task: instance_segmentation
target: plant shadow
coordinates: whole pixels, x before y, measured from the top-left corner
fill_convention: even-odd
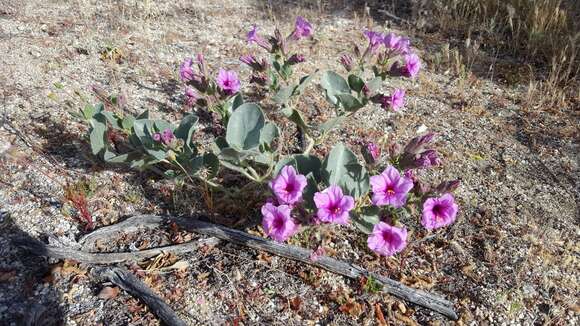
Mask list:
[[[60,293],[50,282],[51,267],[46,258],[31,254],[20,249],[13,243],[14,240],[25,241],[37,241],[9,220],[7,215],[0,223],[1,230],[0,235],[0,325],[64,325],[64,314],[61,307],[62,297]]]

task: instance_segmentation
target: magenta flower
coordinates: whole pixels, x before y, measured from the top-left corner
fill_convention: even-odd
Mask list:
[[[383,43],[387,49],[394,50],[396,49],[398,44],[401,39],[401,37],[391,32],[384,36],[383,41]]]
[[[399,228],[388,224],[384,222],[380,222],[374,225],[373,231],[368,238],[367,243],[369,248],[378,254],[386,256],[392,256],[406,248],[407,232],[406,228]]]
[[[405,102],[404,95],[405,97],[405,90],[401,89],[395,89],[393,93],[389,96],[386,96],[382,97],[381,102],[381,107],[386,109],[389,108],[395,112],[399,110],[400,108],[404,106]]]
[[[368,39],[369,41],[369,49],[371,53],[372,53],[376,52],[383,42],[383,37],[382,33],[381,33],[368,30],[363,33]]]
[[[170,144],[174,138],[174,135],[171,129],[166,129],[162,132],[161,133],[161,141],[166,145]]]
[[[305,56],[301,54],[294,54],[287,60],[288,64],[293,65],[300,63],[305,62]]]
[[[428,149],[420,154],[418,158],[414,161],[414,165],[418,168],[429,168],[435,166],[437,166],[441,164],[441,160],[438,155],[437,151],[433,149]]]
[[[405,37],[401,37],[394,47],[394,50],[400,53],[404,54],[408,54],[410,50],[410,39]]]
[[[354,198],[347,195],[343,195],[342,189],[338,186],[332,185],[322,192],[315,193],[314,197],[314,201],[317,208],[317,216],[320,221],[329,223],[346,224],[348,223],[349,215],[349,211],[354,208]]]
[[[152,136],[153,140],[157,142],[160,142],[161,140],[161,134],[159,133],[154,133]]]
[[[379,158],[380,156],[380,148],[374,143],[370,142],[365,145],[363,143],[362,153],[366,163],[371,164],[375,164]]]
[[[299,15],[296,19],[295,24],[295,28],[292,34],[293,38],[297,40],[304,38],[310,37],[312,34],[313,30],[312,26],[307,20],[300,16]]]
[[[426,229],[431,230],[450,225],[455,221],[458,210],[458,206],[455,202],[454,197],[448,193],[438,198],[430,198],[425,201],[423,205],[423,210],[421,223]]]
[[[401,70],[401,72],[404,76],[408,77],[413,78],[417,76],[421,67],[421,63],[419,58],[416,54],[413,53],[405,55],[404,60],[405,63]]]
[[[222,69],[220,69],[218,74],[217,83],[220,89],[227,95],[232,95],[238,92],[240,88],[240,82],[235,71],[229,71]]]
[[[247,33],[247,42],[250,44],[254,43],[270,52],[272,48],[271,47],[270,43],[258,34],[258,27],[255,25],[253,25],[251,30]]]
[[[286,205],[275,206],[271,203],[267,203],[262,206],[261,211],[263,216],[262,223],[263,228],[266,234],[278,242],[282,242],[293,236],[298,231],[299,225],[291,216],[291,207]]]
[[[391,205],[396,208],[402,207],[405,203],[407,198],[407,194],[413,187],[413,181],[405,177],[401,176],[398,170],[392,166],[388,166],[380,175],[370,177],[370,183],[373,191],[372,200],[373,204],[379,206]]]
[[[289,165],[281,169],[277,177],[272,180],[269,185],[279,202],[292,205],[302,200],[302,193],[307,184],[306,176],[297,173],[293,166]]]
[[[194,72],[192,67],[193,63],[193,62],[192,58],[187,58],[181,63],[180,67],[179,72],[182,81],[188,81],[192,80],[194,76]]]
[[[196,102],[198,99],[198,95],[194,90],[194,89],[190,87],[186,87],[185,91],[186,103],[189,106],[193,106]]]

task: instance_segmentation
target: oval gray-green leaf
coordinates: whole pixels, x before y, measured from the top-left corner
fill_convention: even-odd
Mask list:
[[[343,143],[338,143],[331,151],[325,159],[322,166],[322,180],[328,185],[339,185],[349,194],[357,198],[365,196],[369,189],[369,176],[366,170],[358,161],[354,153],[347,148]]]
[[[280,132],[278,127],[275,123],[269,122],[268,122],[261,131],[260,136],[260,144],[265,144],[269,146],[273,141],[275,138],[279,137]]]
[[[351,220],[354,226],[364,233],[368,234],[372,233],[375,224],[380,222],[379,212],[379,208],[375,206],[371,206],[367,207],[363,207],[360,212],[351,213]]]
[[[265,123],[265,119],[262,111],[259,106],[253,103],[244,103],[234,111],[229,119],[226,134],[226,140],[231,147],[238,150],[248,150],[258,147],[260,143],[260,134]]]

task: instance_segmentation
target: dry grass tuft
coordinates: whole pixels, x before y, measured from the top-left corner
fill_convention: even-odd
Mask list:
[[[498,49],[524,59],[530,64],[532,76],[528,96],[537,105],[545,106],[556,105],[568,106],[578,100],[578,81],[580,57],[580,36],[578,18],[580,18],[580,3],[574,0],[440,0],[431,2],[431,11],[435,22],[441,30],[471,39],[475,34],[484,39],[487,48]]]

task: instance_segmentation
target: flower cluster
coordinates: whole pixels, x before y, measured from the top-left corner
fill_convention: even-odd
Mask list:
[[[273,35],[266,38],[259,34],[257,25],[253,25],[246,37],[248,44],[255,44],[268,52],[271,56],[271,62],[266,61],[266,59],[259,59],[252,55],[244,55],[240,57],[240,61],[250,67],[252,71],[250,78],[250,82],[261,86],[268,86],[269,89],[276,91],[281,87],[279,78],[284,81],[288,81],[292,74],[291,66],[301,63],[306,61],[305,55],[299,53],[289,54],[289,48],[292,43],[302,39],[311,37],[313,33],[313,26],[305,18],[298,16],[295,22],[294,30],[285,37],[283,37],[281,31],[276,28]]]
[[[359,48],[355,46],[354,53],[354,57],[350,54],[344,54],[340,56],[339,63],[349,72],[364,71],[364,64],[368,62],[374,63],[373,68],[374,74],[384,80],[387,76],[396,77],[402,76],[411,78],[415,78],[419,73],[421,66],[421,62],[418,56],[412,52],[409,39],[392,33],[384,34],[379,32],[367,30],[363,32],[368,41],[367,49],[361,54]],[[380,105],[382,108],[397,111],[405,106],[405,90],[401,89],[395,89],[389,94],[373,94],[368,87],[363,89],[364,94],[373,102]]]
[[[436,134],[430,133],[413,138],[405,147],[401,155],[400,164],[403,168],[408,169],[420,168],[424,169],[440,165],[441,161],[436,150],[430,147]]]
[[[228,99],[240,91],[241,84],[236,72],[232,70],[219,69],[217,76],[215,78],[210,75],[206,66],[203,54],[198,54],[195,59],[191,58],[187,58],[180,64],[179,73],[181,79],[186,85],[184,94],[186,105],[191,107],[197,104],[201,107],[208,107],[209,110],[219,112],[223,119],[227,118],[228,110],[223,107]]]
[[[306,176],[297,173],[293,166],[287,165],[281,169],[279,175],[270,182],[269,185],[276,199],[277,206],[269,202],[262,206],[262,211],[263,219],[262,224],[265,232],[276,241],[285,241],[297,232],[299,223],[292,215],[292,209],[301,206],[303,199],[303,191],[307,184]],[[331,185],[323,191],[315,193],[313,199],[317,210],[313,220],[317,222],[343,224],[348,224],[349,220],[349,213],[354,207],[354,199],[352,196],[344,195],[341,187],[335,185]],[[304,207],[300,207],[300,211],[305,212]]]
[[[276,241],[285,241],[299,231],[299,222],[292,214],[293,209],[300,206],[303,200],[303,191],[307,184],[306,177],[298,173],[293,166],[288,165],[281,170],[278,176],[271,181],[269,185],[276,199],[278,206],[270,202],[266,203],[262,208],[263,220],[262,224],[265,232]],[[372,204],[376,206],[397,209],[406,205],[408,197],[413,186],[412,176],[407,172],[403,175],[394,167],[389,165],[381,174],[371,177],[370,181],[372,189]],[[314,219],[316,222],[340,224],[344,225],[350,223],[350,213],[355,207],[355,202],[352,196],[344,195],[342,188],[336,185],[331,185],[323,191],[315,193],[313,198],[316,208]],[[391,256],[403,250],[407,243],[407,230],[404,226],[398,227],[392,222],[380,221],[375,225],[367,241],[369,249],[381,255]],[[448,192],[439,197],[431,197],[424,200],[423,204],[421,224],[428,230],[434,229],[450,225],[455,221],[458,209],[453,196]],[[440,190],[453,190],[459,183],[451,184],[445,183]],[[302,215],[305,211],[303,206],[299,211]]]

